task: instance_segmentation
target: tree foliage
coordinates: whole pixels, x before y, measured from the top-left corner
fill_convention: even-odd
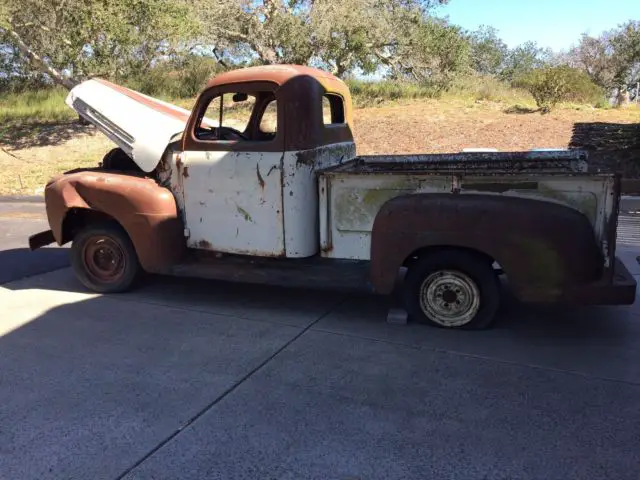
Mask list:
[[[118,79],[137,75],[156,63],[172,57],[198,54],[212,57],[223,66],[254,64],[290,63],[320,65],[343,77],[354,70],[373,72],[383,65],[394,75],[406,75],[416,78],[438,75],[444,77],[459,67],[465,51],[456,29],[430,17],[431,8],[448,0],[348,0],[337,2],[330,0],[112,0],[14,0],[9,4],[3,3],[0,13],[0,53],[4,72],[27,70],[43,73],[69,88],[75,81],[95,75]]]
[[[490,26],[484,26],[469,35],[470,46],[471,48],[470,54],[471,66],[476,72],[485,75],[497,75],[501,73],[505,65],[509,52],[507,45],[499,38],[497,30]]]
[[[577,46],[570,51],[570,61],[577,67],[583,69],[596,84],[609,91],[619,91],[640,81],[640,21],[631,21],[612,30],[604,32],[598,36],[583,35]]]
[[[535,42],[530,41],[516,47],[509,51],[506,57],[503,68],[500,74],[502,78],[510,82],[516,82],[525,77],[533,71],[537,69],[542,69],[549,61],[552,53],[542,48]]]
[[[439,62],[428,56],[442,53],[433,49],[433,42],[429,43],[426,37],[427,32],[439,33],[433,29],[434,22],[427,14],[435,5],[446,3],[446,0],[346,0],[339,2],[332,0],[222,0],[214,2],[207,0],[197,0],[203,35],[200,42],[205,45],[218,45],[227,58],[246,57],[265,64],[280,63],[318,64],[342,76],[355,69],[370,73],[382,64],[396,74],[404,73],[418,77],[423,74],[425,65]]]
[[[170,53],[194,27],[187,4],[181,0],[122,0],[114,1],[92,0],[19,0],[3,5],[0,21],[0,42],[8,47],[5,63],[9,61],[18,69],[39,71],[47,74],[57,82],[69,87],[77,80],[95,75],[102,75],[117,79],[148,68],[157,59]]]
[[[492,26],[485,26],[469,33],[433,14],[449,0],[26,0],[0,0],[0,84],[18,80],[27,85],[47,79],[71,88],[77,81],[96,75],[135,85],[149,93],[161,91],[183,95],[196,91],[207,76],[222,69],[259,64],[292,63],[318,66],[344,78],[354,73],[375,73],[391,79],[413,82],[434,93],[447,89],[460,77],[493,76],[492,81],[513,85],[533,85],[553,100],[556,91],[562,91],[565,80],[575,87],[583,84],[584,76],[609,93],[640,81],[640,21],[631,21],[599,36],[583,36],[577,46],[564,57],[553,54],[531,41],[509,49]],[[565,70],[551,68],[564,65],[585,72],[580,82]],[[178,82],[185,87],[175,90]]]

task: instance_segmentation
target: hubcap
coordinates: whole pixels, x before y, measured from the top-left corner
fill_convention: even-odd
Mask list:
[[[118,280],[124,273],[126,262],[124,253],[118,242],[106,236],[97,236],[91,238],[85,245],[83,253],[84,262],[88,272],[90,274],[97,279],[104,282],[113,282]]]
[[[425,315],[433,321],[445,327],[458,327],[469,323],[476,315],[480,307],[480,292],[475,282],[467,275],[458,271],[442,270],[430,274],[423,282],[420,289],[420,305]]]

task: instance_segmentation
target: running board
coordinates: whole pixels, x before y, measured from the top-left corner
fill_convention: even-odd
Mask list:
[[[234,255],[223,255],[218,258],[194,258],[186,263],[173,266],[168,273],[177,276],[209,279],[243,283],[273,285],[288,287],[310,288],[367,292],[373,291],[370,281],[370,265],[369,261],[327,259],[320,257],[314,257],[306,259],[265,258]]]

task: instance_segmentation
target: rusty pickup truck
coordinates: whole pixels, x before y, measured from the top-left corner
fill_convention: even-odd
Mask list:
[[[256,283],[341,288],[364,287],[384,296],[399,288],[411,318],[440,327],[478,329],[490,325],[500,304],[501,274],[505,274],[511,289],[522,301],[603,304],[632,304],[637,284],[615,254],[620,182],[618,175],[588,172],[585,154],[579,151],[469,152],[454,154],[357,156],[353,136],[352,101],[346,84],[327,72],[301,66],[281,65],[239,69],[218,75],[206,85],[189,111],[100,79],[87,80],[70,91],[66,103],[118,145],[96,167],[69,172],[51,179],[44,190],[50,230],[30,237],[30,248],[71,242],[71,264],[81,283],[97,292],[120,292],[130,288],[142,272]],[[405,274],[403,282],[397,282],[401,269]]]

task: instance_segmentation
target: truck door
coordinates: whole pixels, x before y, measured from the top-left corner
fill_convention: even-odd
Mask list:
[[[219,87],[201,97],[194,122],[190,122],[183,141],[182,170],[181,180],[183,184],[185,217],[189,247],[231,253],[264,256],[285,256],[282,187],[283,139],[281,114],[279,114],[273,87],[263,84],[261,88],[237,85]]]

